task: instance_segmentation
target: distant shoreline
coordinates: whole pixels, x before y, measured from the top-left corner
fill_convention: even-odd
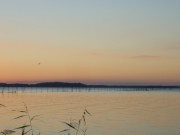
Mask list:
[[[131,88],[148,89],[146,88],[155,89],[153,88],[166,89],[168,88],[173,89],[180,88],[180,86],[173,86],[157,85],[89,85],[81,83],[75,83],[59,82],[42,82],[44,83],[28,84],[24,84],[16,83],[14,84],[0,83],[0,87],[50,87],[55,88],[53,87],[66,88]]]

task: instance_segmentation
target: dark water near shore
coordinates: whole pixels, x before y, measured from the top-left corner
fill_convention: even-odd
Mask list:
[[[28,122],[26,118],[22,118],[17,120],[12,119],[20,115],[18,113],[10,110],[24,110],[23,101],[27,105],[31,115],[40,115],[37,120],[33,121],[34,129],[36,133],[41,132],[42,135],[53,135],[60,134],[57,132],[66,128],[66,127],[61,121],[78,120],[81,116],[85,107],[93,115],[86,118],[88,127],[87,134],[90,135],[150,135],[180,135],[180,89],[79,89],[45,88],[0,88],[0,103],[5,105],[8,107],[0,107],[0,130],[9,129],[13,129]]]

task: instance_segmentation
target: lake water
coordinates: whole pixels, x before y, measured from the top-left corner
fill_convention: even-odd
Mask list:
[[[30,89],[31,88],[21,89],[16,88],[10,89],[6,88],[3,93],[0,93],[0,103],[8,107],[0,107],[0,130],[9,129],[13,129],[29,123],[27,117],[23,117],[18,119],[13,119],[23,114],[23,112],[17,112],[24,110],[24,102],[27,106],[31,117],[38,115],[32,122],[33,129],[36,134],[41,133],[41,135],[63,135],[69,133],[57,133],[69,127],[62,122],[74,122],[80,119],[85,108],[93,115],[91,116],[85,115],[86,123],[82,120],[82,128],[87,126],[87,135],[180,135],[180,90],[166,90],[134,91],[118,90],[110,89],[106,90],[100,89],[84,89],[79,90],[65,89],[36,88]],[[18,134],[22,130],[18,130],[13,134]],[[74,130],[71,130],[71,134],[73,134]],[[11,93],[12,91],[16,91],[16,93]],[[80,130],[79,135],[82,134]],[[1,87],[0,91],[2,91]]]

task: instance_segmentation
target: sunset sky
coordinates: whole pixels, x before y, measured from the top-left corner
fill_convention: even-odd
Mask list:
[[[10,83],[19,82],[26,82],[30,83],[46,81],[56,81],[79,82],[90,84],[143,84],[180,85],[180,0],[28,0],[5,0],[0,2],[0,82]]]

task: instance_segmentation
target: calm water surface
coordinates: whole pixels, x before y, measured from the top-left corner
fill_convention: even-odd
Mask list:
[[[39,115],[38,120],[34,120],[33,123],[34,129],[36,133],[41,132],[41,135],[52,135],[61,134],[57,132],[67,128],[62,122],[63,121],[69,122],[70,120],[75,121],[81,118],[84,108],[86,108],[93,116],[86,116],[87,127],[88,125],[87,135],[180,135],[180,94],[179,90],[173,91],[108,91],[94,90],[90,92],[84,90],[73,92],[69,89],[65,90],[53,89],[45,89],[26,89],[26,93],[21,89],[15,89],[18,91],[14,94],[5,92],[0,94],[0,103],[5,105],[8,107],[0,107],[0,130],[9,129],[13,129],[29,122],[26,117],[15,120],[14,118],[22,114],[19,112],[10,111],[13,110],[24,110],[23,102],[27,105],[31,116]],[[10,89],[7,91],[11,92],[13,90]]]

